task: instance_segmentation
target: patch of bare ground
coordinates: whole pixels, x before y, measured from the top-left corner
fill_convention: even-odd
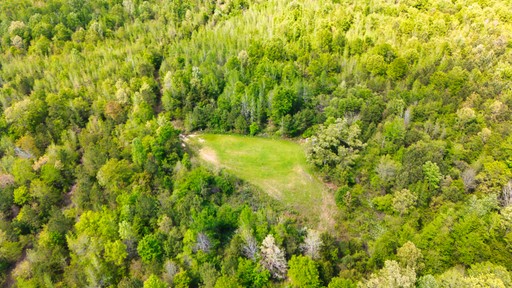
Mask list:
[[[214,150],[210,148],[204,147],[199,150],[199,156],[203,159],[219,168],[220,164],[220,163],[216,154]],[[198,139],[201,140],[203,139]]]

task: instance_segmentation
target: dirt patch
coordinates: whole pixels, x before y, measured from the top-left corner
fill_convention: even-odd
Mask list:
[[[203,159],[210,163],[215,165],[215,166],[219,167],[220,163],[216,154],[214,150],[210,148],[204,147],[199,150],[199,156]]]
[[[335,220],[338,213],[338,209],[337,209],[334,197],[329,191],[322,191],[322,202],[318,227],[318,231],[327,231],[327,232],[331,231],[335,228],[336,222]]]
[[[188,134],[190,135],[184,134],[180,134],[179,136],[180,140],[184,142],[188,142],[193,138],[197,137],[197,134]]]

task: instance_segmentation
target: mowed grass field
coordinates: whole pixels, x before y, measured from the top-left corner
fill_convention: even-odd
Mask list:
[[[226,169],[236,176],[258,187],[287,206],[297,211],[313,225],[322,230],[333,228],[334,216],[336,209],[332,195],[327,188],[314,174],[307,163],[303,146],[296,142],[255,137],[232,135],[200,134],[189,137],[189,141],[198,147],[198,155],[204,160],[217,167]]]

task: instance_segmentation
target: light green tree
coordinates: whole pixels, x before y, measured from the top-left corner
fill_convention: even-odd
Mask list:
[[[159,279],[156,275],[152,274],[145,282],[144,280],[144,288],[164,288],[169,287],[163,281]]]
[[[416,280],[416,274],[414,270],[410,268],[404,268],[399,265],[397,261],[387,260],[384,265],[384,267],[375,274],[371,275],[370,279],[362,283],[361,283],[360,287],[367,288],[410,288],[414,287]]]
[[[415,206],[418,197],[407,189],[403,189],[399,191],[397,191],[393,194],[392,205],[393,209],[398,212],[399,212],[401,216],[408,213],[411,208]]]
[[[397,251],[397,257],[400,264],[404,267],[410,268],[418,272],[424,267],[423,260],[423,256],[420,249],[417,248],[415,244],[410,241],[408,241],[401,247]]]
[[[325,125],[321,125],[315,135],[308,139],[307,154],[308,161],[318,167],[331,168],[338,166],[348,166],[353,164],[359,155],[359,151],[365,146],[359,139],[361,130],[356,123],[350,123],[345,119],[338,118],[337,120],[332,119],[328,120]]]
[[[105,249],[104,256],[107,261],[110,261],[119,266],[122,265],[128,254],[126,250],[126,246],[122,241],[118,240],[117,240],[113,242],[107,242],[105,245]]]
[[[439,187],[440,182],[442,178],[442,173],[441,175],[440,169],[437,164],[430,161],[427,161],[423,166],[423,171],[425,179],[429,185],[433,189],[438,189]]]
[[[295,256],[294,254],[288,263],[289,267],[288,276],[293,287],[308,287],[313,288],[321,286],[318,269],[315,262],[311,258],[304,256]]]

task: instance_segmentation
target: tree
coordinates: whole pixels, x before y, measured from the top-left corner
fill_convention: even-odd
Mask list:
[[[322,241],[319,232],[311,229],[307,229],[307,235],[300,247],[304,254],[312,259],[316,259],[319,258],[321,249],[322,249]]]
[[[173,283],[175,275],[179,272],[179,267],[177,264],[170,260],[168,260],[164,263],[163,268],[162,277],[165,282],[170,285]]]
[[[252,260],[256,260],[257,257],[259,252],[259,248],[256,239],[248,232],[246,232],[242,234],[242,236],[244,241],[244,245],[242,247],[242,252],[244,256]]]
[[[403,214],[407,214],[410,208],[414,207],[415,204],[417,199],[417,196],[409,191],[408,189],[403,189],[399,191],[397,191],[393,194],[392,205],[393,209],[401,214],[399,215],[402,216]]]
[[[307,158],[309,162],[320,168],[333,168],[337,166],[351,166],[359,156],[359,152],[365,145],[358,139],[361,131],[356,123],[351,124],[345,119],[339,118],[335,120],[326,121],[326,124],[320,126],[316,135],[308,139],[307,152]]]
[[[494,287],[499,288],[510,287],[512,284],[510,274],[504,267],[488,262],[483,262],[481,263],[473,264],[470,269],[467,270],[467,274],[464,273],[464,270],[459,267],[455,267],[438,276],[437,282],[439,287]],[[425,286],[429,288],[433,286]]]
[[[361,287],[370,288],[413,288],[416,281],[416,274],[414,270],[410,268],[403,268],[395,261],[386,260],[383,268],[376,274],[372,274],[369,280],[363,283],[362,283]]]
[[[400,167],[399,163],[391,159],[390,155],[386,155],[381,157],[378,165],[376,166],[375,171],[385,186],[386,186],[390,183],[391,183],[394,178]]]
[[[164,251],[163,250],[161,242],[155,234],[149,234],[144,237],[138,244],[137,251],[141,258],[144,262],[149,263],[153,261],[157,261],[161,260]]]
[[[423,260],[423,256],[420,249],[418,249],[414,243],[408,241],[401,247],[397,251],[397,257],[400,264],[404,267],[410,268],[417,272],[419,272],[424,266],[422,262]]]
[[[365,66],[367,71],[371,73],[373,75],[384,76],[386,73],[388,66],[384,59],[385,58],[380,55],[370,55],[366,60]]]
[[[421,277],[418,279],[417,286],[419,288],[438,288],[439,286],[436,280],[433,276],[429,274]]]
[[[263,241],[260,248],[261,254],[261,258],[260,262],[271,274],[274,278],[279,279],[284,279],[286,275],[287,270],[287,266],[285,256],[283,251],[275,244],[275,240],[273,236],[269,233]]]
[[[474,190],[476,187],[476,180],[475,182],[476,173],[475,169],[471,168],[468,168],[463,171],[461,176],[466,192],[468,192]]]
[[[476,118],[476,113],[473,108],[467,107],[463,107],[458,110],[457,111],[456,113],[461,124],[464,125],[472,121]]]
[[[509,272],[504,267],[487,261],[487,262],[476,263],[471,266],[467,273],[469,277],[468,281],[472,287],[479,287],[478,284],[489,287],[510,287],[512,286],[512,278]],[[475,282],[475,278],[480,279]],[[491,283],[495,283],[495,286]]]
[[[205,253],[209,253],[212,247],[211,241],[210,240],[208,236],[204,233],[201,232],[197,234],[197,238],[195,247],[195,251],[202,251]]]
[[[16,183],[22,185],[27,183],[34,179],[36,176],[32,168],[31,161],[27,159],[19,158],[14,161],[14,162],[12,166],[12,174]]]
[[[427,161],[423,166],[423,171],[425,179],[429,185],[433,189],[435,190],[439,188],[439,185],[442,178],[442,175],[439,168],[437,164],[430,161]]]
[[[356,283],[355,283],[352,281],[351,280],[338,277],[334,277],[331,281],[328,286],[328,288],[355,288],[357,287]]]
[[[147,159],[147,152],[140,138],[135,138],[132,142],[132,161],[137,165],[141,167],[143,167],[143,166]]]
[[[238,284],[236,279],[233,277],[226,276],[222,276],[218,278],[214,287],[215,288],[241,288],[242,286]]]
[[[24,134],[28,131],[31,132],[35,132],[36,128],[42,123],[43,123],[47,112],[47,108],[45,104],[42,100],[38,99],[32,99],[28,97],[22,100],[15,103],[4,111],[4,115],[7,123],[11,125],[11,128],[13,132],[20,136]]]
[[[13,198],[14,203],[21,206],[28,202],[30,199],[31,198],[28,190],[26,186],[20,186],[14,190],[14,200]]]
[[[498,195],[502,190],[504,185],[509,181],[512,176],[512,173],[505,163],[498,161],[487,161],[483,163],[483,168],[481,172],[476,176],[476,180],[479,182],[478,189],[485,193],[494,193]]]
[[[247,259],[239,258],[238,261],[238,269],[236,275],[239,282],[243,287],[248,287],[261,288],[265,287],[269,283],[270,275],[269,271],[265,269],[258,263],[256,263],[251,260]]]
[[[393,80],[398,80],[404,77],[407,72],[408,68],[408,65],[406,60],[402,58],[397,58],[392,62],[389,64],[387,71],[387,75]]]
[[[293,255],[289,262],[289,267],[288,276],[293,287],[310,287],[312,288],[321,286],[318,269],[314,261],[308,257],[302,256],[297,256]]]
[[[502,191],[499,198],[500,198],[501,205],[504,207],[506,207],[512,204],[512,180],[510,180],[507,184],[503,186]]]
[[[173,281],[174,286],[172,287],[181,288],[189,288],[190,286],[191,279],[187,272],[185,271],[180,271],[179,273],[175,274]]]
[[[120,190],[127,187],[131,178],[133,174],[130,163],[125,160],[118,160],[114,158],[108,160],[100,169],[97,174],[98,183],[104,187],[115,193],[121,192]]]
[[[113,242],[107,242],[105,245],[105,252],[104,256],[107,261],[110,261],[119,266],[123,264],[128,254],[126,250],[126,245],[122,242],[123,241],[117,240]]]
[[[406,129],[404,121],[401,117],[395,117],[394,119],[385,123],[383,128],[384,138],[392,144],[401,145],[404,140],[406,131]]]
[[[164,288],[169,287],[163,281],[159,279],[156,275],[152,274],[151,275],[145,282],[144,280],[144,288]]]
[[[277,123],[280,119],[284,116],[293,112],[294,105],[296,105],[297,99],[296,93],[290,89],[281,87],[280,87],[275,90],[271,101],[272,105],[272,116]]]

